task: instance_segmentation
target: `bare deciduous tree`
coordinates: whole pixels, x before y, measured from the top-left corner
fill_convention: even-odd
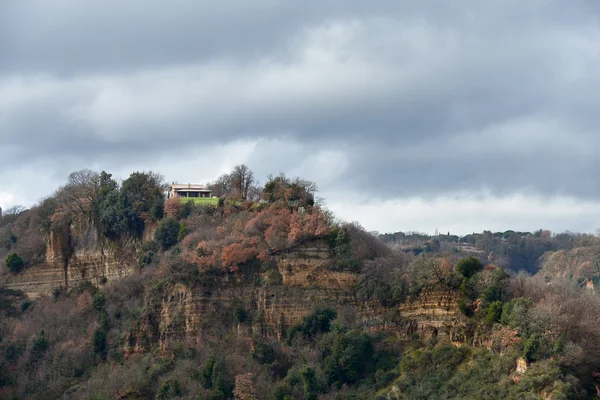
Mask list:
[[[235,192],[240,198],[245,199],[248,197],[248,192],[250,188],[254,182],[254,174],[245,164],[241,164],[234,167],[231,176],[233,186]]]

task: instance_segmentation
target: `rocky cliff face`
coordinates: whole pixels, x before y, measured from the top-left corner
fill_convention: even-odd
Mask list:
[[[207,285],[198,285],[193,288],[181,283],[166,283],[159,285],[147,296],[145,308],[140,320],[130,332],[125,349],[128,354],[145,351],[158,342],[160,350],[167,351],[171,345],[183,339],[191,343],[201,341],[204,334],[212,330],[212,321],[220,320],[240,333],[283,339],[288,329],[310,313],[317,304],[328,304],[338,309],[344,309],[346,314],[361,326],[374,332],[384,330],[392,332],[400,337],[408,338],[416,334],[423,336],[447,336],[452,340],[460,340],[464,335],[465,329],[456,308],[457,294],[441,288],[429,288],[415,298],[398,307],[385,308],[375,303],[357,302],[355,288],[359,278],[357,273],[335,270],[334,260],[331,256],[328,241],[312,241],[278,256],[275,261],[275,273],[281,278],[278,282],[262,284],[268,281],[266,274],[258,271],[251,276],[231,275],[216,277]],[[69,226],[49,236],[45,262],[8,278],[5,287],[22,290],[31,298],[52,292],[57,287],[69,288],[86,281],[97,285],[132,274],[135,269],[135,242],[115,244],[100,240],[93,227]],[[234,323],[233,308],[239,304],[248,312],[249,320],[243,323]],[[149,239],[153,232],[144,232]]]
[[[249,336],[253,334],[283,340],[288,329],[310,313],[317,304],[328,304],[339,310],[344,309],[346,314],[361,326],[372,331],[388,330],[401,337],[407,338],[414,334],[429,336],[446,336],[451,339],[457,339],[464,332],[462,320],[456,308],[457,294],[447,290],[431,288],[399,307],[385,308],[377,304],[360,303],[356,300],[354,288],[358,280],[358,274],[344,271],[333,271],[328,268],[332,263],[327,242],[312,242],[280,256],[277,261],[277,269],[282,278],[281,284],[271,285],[256,285],[257,276],[243,279],[218,279],[210,290],[203,286],[192,289],[183,284],[164,284],[148,296],[141,321],[130,331],[125,350],[127,354],[147,351],[152,344],[158,343],[161,351],[168,351],[171,345],[183,341],[193,343],[203,340],[203,335],[211,330],[211,322],[221,321],[240,334]],[[248,322],[240,323],[234,322],[233,307],[239,303],[249,314]]]
[[[51,293],[55,288],[69,288],[87,280],[96,286],[115,279],[119,279],[134,272],[135,261],[133,257],[137,243],[132,240],[121,243],[112,243],[106,240],[99,239],[96,229],[92,226],[81,225],[66,225],[50,234],[47,240],[47,246],[45,262],[28,268],[18,274],[7,277],[5,284],[8,288],[21,290],[32,298]],[[151,236],[155,227],[149,224],[143,235]]]
[[[579,247],[568,250],[562,250],[545,253],[541,260],[541,269],[540,273],[549,278],[564,278],[576,280],[583,284],[586,284],[591,289],[600,282],[600,247],[596,246],[590,246],[588,247]]]

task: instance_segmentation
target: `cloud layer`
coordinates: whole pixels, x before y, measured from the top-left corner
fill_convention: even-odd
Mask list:
[[[246,162],[260,175],[282,171],[316,180],[333,208],[345,217],[377,230],[430,230],[429,213],[458,231],[509,227],[507,223],[518,220],[524,230],[542,226],[576,230],[593,230],[590,220],[600,201],[600,188],[596,175],[600,162],[596,152],[600,144],[597,94],[600,89],[600,6],[588,1],[561,2],[549,0],[476,2],[382,1],[372,5],[357,1],[296,2],[279,0],[239,1],[136,1],[46,2],[38,0],[36,5],[10,1],[0,15],[0,206],[33,202],[59,185],[72,170],[88,167],[114,171],[124,177],[133,169],[161,170],[170,180],[208,181],[239,162]],[[398,219],[395,229],[379,217],[399,213],[409,209],[413,219]],[[535,211],[540,203],[550,204],[542,219]],[[569,212],[584,207],[586,212]]]

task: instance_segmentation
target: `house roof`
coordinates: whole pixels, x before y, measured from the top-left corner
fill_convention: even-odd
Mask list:
[[[210,192],[211,190],[200,184],[173,184],[171,185],[170,186],[170,190],[177,192],[178,191],[208,191]]]

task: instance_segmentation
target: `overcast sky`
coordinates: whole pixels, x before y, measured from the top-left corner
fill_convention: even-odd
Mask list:
[[[595,231],[600,225],[600,2],[593,0],[380,1],[336,0],[302,1],[268,0],[188,0],[152,1],[11,0],[0,3],[0,206],[31,205],[63,183],[70,172],[83,168],[104,169],[123,179],[133,170],[155,170],[171,181],[205,183],[240,163],[246,163],[263,183],[267,174],[282,172],[316,181],[329,207],[345,220],[358,221],[369,230],[467,233],[487,229]]]

